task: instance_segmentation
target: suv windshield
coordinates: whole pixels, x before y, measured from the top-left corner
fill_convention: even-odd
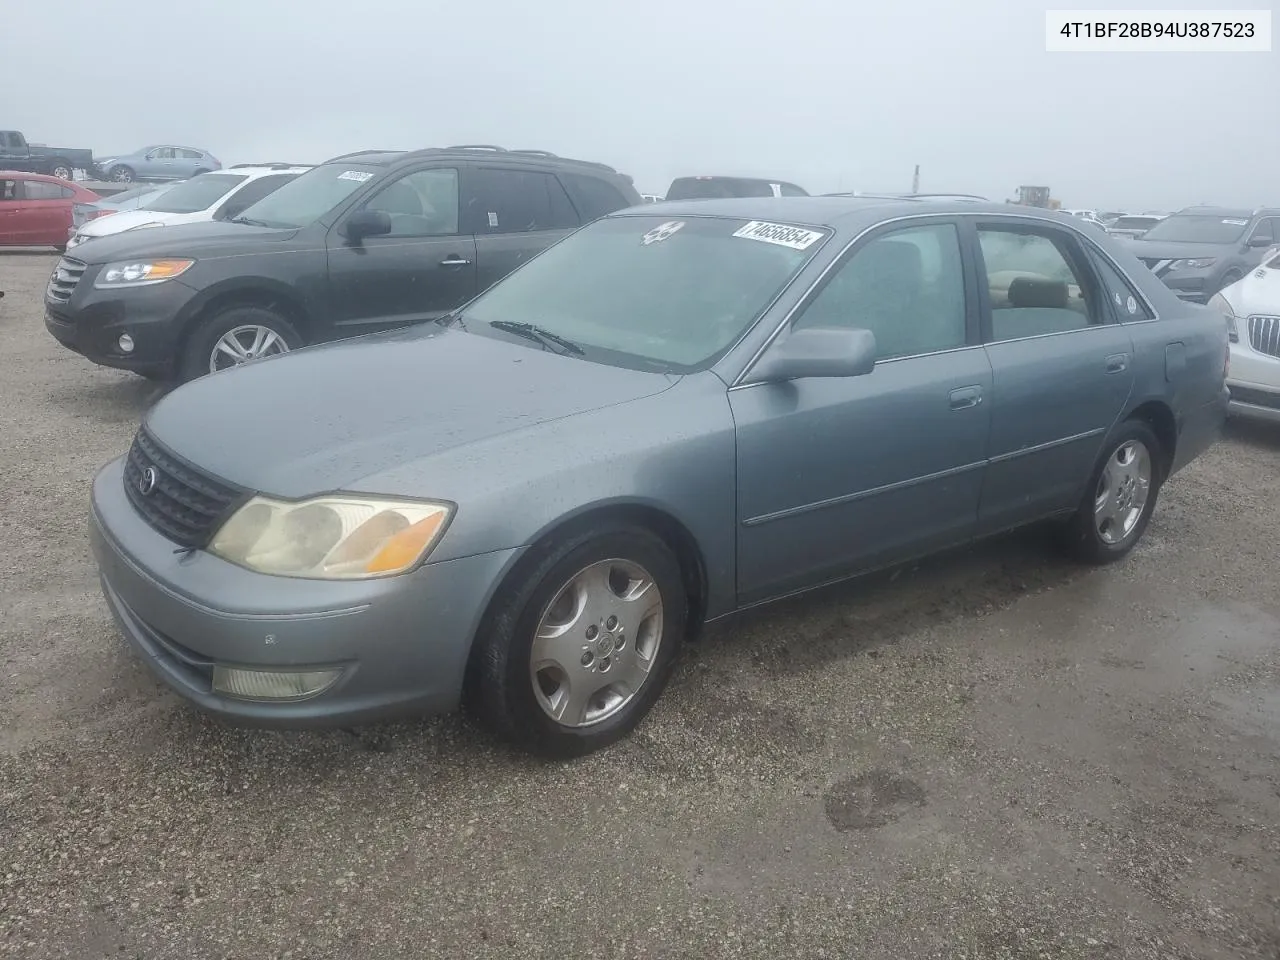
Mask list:
[[[352,193],[377,175],[378,171],[342,163],[333,163],[316,167],[285,184],[241,213],[241,217],[248,220],[259,221],[273,227],[288,228],[301,228],[315,222],[343,201]]]
[[[246,176],[230,174],[203,174],[176,185],[141,205],[140,209],[157,212],[180,214],[202,211],[215,204],[231,190],[245,180]]]
[[[1249,216],[1233,216],[1190,214],[1176,214],[1161,221],[1143,235],[1143,240],[1155,240],[1220,244],[1230,244],[1238,241],[1244,233],[1250,221]]]
[[[656,216],[631,216],[600,219],[555,245],[472,302],[460,320],[468,332],[487,333],[481,323],[526,323],[583,348],[589,360],[683,373],[705,368],[733,344],[757,319],[782,288],[816,252],[827,232],[820,229],[724,218],[693,217],[675,221]]]

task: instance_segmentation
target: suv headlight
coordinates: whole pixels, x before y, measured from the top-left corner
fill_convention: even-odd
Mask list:
[[[112,288],[147,285],[164,282],[180,275],[190,268],[196,261],[189,259],[154,259],[148,260],[125,261],[109,263],[102,268],[94,284],[95,288]]]
[[[207,549],[216,556],[255,571],[273,575],[317,579],[364,579],[402,574],[423,561],[440,538],[453,512],[452,504],[333,495],[292,503],[257,495],[235,512],[221,527]]]
[[[1169,267],[1170,270],[1196,269],[1206,269],[1212,267],[1216,262],[1216,258],[1194,258],[1175,260]]]
[[[1208,306],[1217,310],[1222,313],[1226,321],[1229,341],[1233,343],[1239,342],[1236,318],[1231,303],[1220,293],[1216,293],[1208,302]]]

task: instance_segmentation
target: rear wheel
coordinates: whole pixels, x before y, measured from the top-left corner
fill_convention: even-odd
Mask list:
[[[643,528],[621,525],[561,539],[542,549],[540,558],[505,585],[478,636],[473,656],[470,689],[471,706],[498,735],[536,753],[561,757],[583,755],[624,737],[643,719],[664,689],[686,630],[688,603],[678,560],[662,539]]]
[[[237,306],[220,311],[202,322],[189,339],[179,364],[180,381],[184,382],[253,360],[283,354],[302,345],[302,338],[288,320],[268,308],[256,306]]]
[[[66,161],[58,160],[52,165],[51,174],[55,177],[68,181],[73,179],[73,171],[71,165]]]
[[[1078,509],[1067,526],[1066,535],[1069,549],[1080,561],[1099,565],[1116,561],[1128,554],[1141,538],[1153,512],[1164,476],[1164,454],[1157,437],[1145,421],[1129,420],[1121,424],[1109,435],[1104,448],[1104,455],[1095,468]]]

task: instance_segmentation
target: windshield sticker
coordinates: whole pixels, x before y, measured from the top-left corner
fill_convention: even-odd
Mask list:
[[[685,226],[685,221],[668,221],[650,230],[644,234],[641,241],[642,245],[648,245],[665,241]]]
[[[1222,223],[1227,225],[1246,226],[1250,222],[1246,219],[1238,219],[1231,218],[1227,219],[1223,219]]]
[[[752,221],[733,233],[734,237],[750,239],[784,246],[799,250],[805,250],[824,235],[819,232],[772,222]]]
[[[373,174],[369,172],[348,170],[341,173],[338,177],[339,180],[349,180],[363,183],[372,178]]]

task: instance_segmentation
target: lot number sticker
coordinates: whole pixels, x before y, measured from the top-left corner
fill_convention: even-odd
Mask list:
[[[751,221],[735,232],[734,237],[756,240],[800,250],[806,249],[822,237],[822,233],[788,225],[759,221]]]

